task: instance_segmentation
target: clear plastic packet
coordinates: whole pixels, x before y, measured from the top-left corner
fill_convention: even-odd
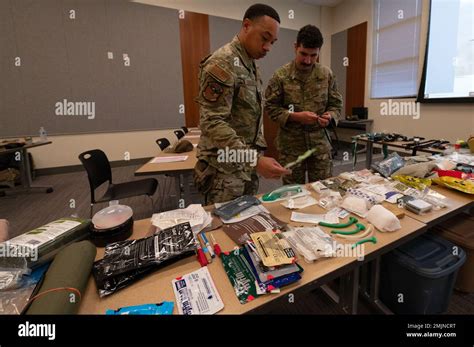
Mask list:
[[[334,257],[337,251],[338,244],[331,236],[327,234],[318,227],[297,227],[291,229],[283,234],[294,250],[302,256],[303,256],[306,262],[310,263],[322,257]]]
[[[433,208],[437,210],[440,209],[448,207],[450,204],[450,200],[445,196],[439,193],[432,189],[427,188],[423,193],[421,199],[433,205]]]
[[[6,314],[21,315],[29,303],[29,299],[34,291],[38,283],[44,275],[50,264],[46,264],[29,273],[28,269],[24,272],[24,276],[18,279],[14,287],[0,291],[0,315]]]
[[[327,210],[330,210],[341,205],[342,201],[342,197],[340,193],[328,189],[327,193],[321,194],[323,195],[318,202],[318,204],[322,207]]]
[[[28,269],[26,258],[19,257],[1,256],[0,259],[0,290],[5,290],[18,288],[22,285],[22,281],[23,275],[27,275],[32,271]]]
[[[24,285],[18,288],[11,290],[0,291],[0,314],[20,315],[28,303],[30,297],[36,287],[37,283],[32,281],[30,282],[24,283]]]
[[[383,160],[382,161],[372,165],[372,169],[373,169],[378,172],[382,175],[387,178],[391,176],[392,174],[405,165],[404,159],[401,157],[395,152],[391,154],[385,159]]]

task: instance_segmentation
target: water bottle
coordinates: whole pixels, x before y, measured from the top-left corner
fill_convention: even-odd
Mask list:
[[[39,133],[40,137],[40,141],[42,142],[46,142],[47,140],[47,134],[45,129],[43,128],[45,127],[40,127]]]

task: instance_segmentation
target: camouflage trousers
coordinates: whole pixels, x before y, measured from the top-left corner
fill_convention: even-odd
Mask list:
[[[309,182],[313,182],[325,179],[332,176],[332,161],[329,153],[327,154],[322,154],[314,155],[308,158],[300,164],[291,168],[292,174],[283,177],[283,184],[306,184],[306,172],[308,172],[308,178]],[[280,153],[279,157],[279,161],[282,166],[294,161],[297,159],[298,155],[284,153]]]
[[[219,172],[217,172],[213,180],[211,189],[205,196],[206,206],[218,202],[224,202],[229,201],[244,195],[253,195],[257,194],[259,183],[258,177],[256,173],[252,173],[250,182],[237,177]]]

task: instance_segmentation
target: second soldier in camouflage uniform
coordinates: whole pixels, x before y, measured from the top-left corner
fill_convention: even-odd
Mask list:
[[[265,109],[272,120],[279,124],[279,129],[276,141],[276,145],[279,152],[279,160],[283,166],[296,160],[298,156],[310,149],[317,148],[317,152],[302,163],[292,168],[293,174],[283,178],[283,184],[304,183],[308,172],[309,183],[332,176],[331,148],[324,129],[329,123],[331,119],[338,121],[342,107],[342,98],[337,89],[335,77],[330,69],[315,62],[323,42],[319,29],[309,24],[299,31],[295,48],[296,57],[294,61],[290,62],[276,70],[268,85],[265,95],[266,99]]]
[[[253,5],[246,12],[240,33],[230,42],[216,51],[201,62],[199,79],[200,87],[199,95],[196,99],[200,106],[200,121],[201,135],[197,151],[198,162],[195,167],[194,178],[198,190],[205,195],[206,203],[225,202],[244,195],[253,195],[257,193],[258,185],[257,171],[265,177],[274,178],[289,173],[272,158],[263,157],[261,153],[266,147],[262,126],[263,93],[260,76],[254,60],[264,57],[277,37],[279,26],[279,17],[275,10],[265,5]],[[252,151],[255,156],[253,163],[248,160],[237,162],[224,159],[220,156],[226,149],[232,151]]]

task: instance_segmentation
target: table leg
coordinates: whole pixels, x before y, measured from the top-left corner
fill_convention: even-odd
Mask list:
[[[373,146],[373,142],[371,141],[367,141],[366,154],[366,168],[369,169],[370,169],[372,162]]]
[[[379,257],[366,265],[370,268],[369,280],[370,282],[369,287],[371,288],[367,291],[361,293],[362,297],[374,308],[380,312],[384,314],[394,314],[391,310],[383,304],[379,297],[380,272],[381,257]]]
[[[343,291],[342,289],[343,294],[341,298],[340,306],[345,313],[354,315],[357,314],[357,308],[359,292],[359,267],[356,267],[353,271],[345,276],[341,277],[341,283],[344,287]]]
[[[191,175],[188,171],[187,173],[183,174],[184,193],[184,197],[186,200],[188,205],[189,204],[191,203],[191,191],[192,173]]]
[[[53,192],[53,188],[50,186],[32,186],[31,168],[26,148],[20,148],[20,173],[22,186],[18,188],[8,189],[3,190],[4,195],[11,195],[25,193],[38,192],[49,193]]]

